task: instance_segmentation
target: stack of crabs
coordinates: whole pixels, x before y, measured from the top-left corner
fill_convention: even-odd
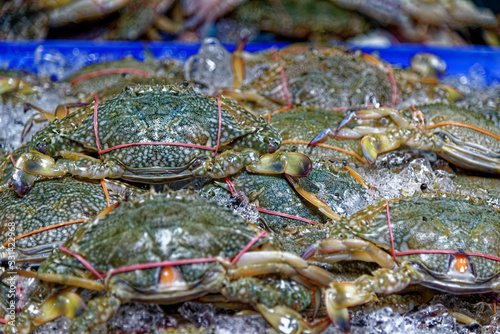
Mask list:
[[[29,136],[32,122],[50,122],[20,147],[4,154],[0,164],[0,227],[2,266],[2,288],[7,290],[12,277],[35,279],[28,295],[17,293],[15,322],[7,306],[0,310],[5,323],[4,333],[27,333],[63,315],[71,319],[70,333],[86,333],[106,323],[124,302],[171,304],[194,301],[240,310],[257,310],[276,331],[288,333],[321,332],[332,323],[343,332],[350,331],[349,309],[391,307],[402,313],[428,302],[435,294],[479,295],[481,301],[494,301],[500,289],[500,214],[499,210],[500,134],[497,111],[467,102],[467,95],[435,78],[444,63],[431,55],[416,55],[410,69],[398,69],[370,55],[336,48],[291,47],[248,55],[239,47],[234,54],[231,70],[234,76],[232,87],[219,87],[219,82],[190,82],[190,68],[169,62],[127,60],[91,66],[64,82],[52,84],[72,86],[64,90],[68,104],[58,107],[54,114],[27,103],[27,97],[44,93],[35,79],[6,74],[2,79],[2,100],[38,110],[21,135]],[[397,177],[420,168],[432,176],[424,182],[406,179],[395,194],[382,191],[381,171]],[[480,320],[449,310],[460,322],[473,324]],[[85,301],[78,295],[85,290],[99,291]],[[8,292],[1,294],[2,305],[9,305]]]

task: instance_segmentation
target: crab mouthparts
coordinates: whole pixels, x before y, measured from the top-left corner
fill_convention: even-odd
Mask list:
[[[465,253],[459,252],[455,254],[450,254],[448,262],[448,269],[446,275],[449,279],[459,281],[465,281],[476,282],[476,273],[473,265],[468,256]]]

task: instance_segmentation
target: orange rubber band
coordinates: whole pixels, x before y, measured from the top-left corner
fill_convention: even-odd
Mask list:
[[[455,121],[444,121],[434,124],[425,126],[425,130],[436,128],[442,126],[450,125],[462,127],[471,129],[487,135],[499,141],[500,141],[500,135],[498,135],[493,132],[474,125],[469,124]]]
[[[87,219],[77,219],[79,220],[75,220],[61,223],[49,226],[44,227],[24,234],[17,236],[12,240],[7,241],[2,245],[5,247],[12,242],[14,242],[20,239],[39,233],[52,229],[58,228],[63,226],[72,225],[72,224],[84,222]]]
[[[104,192],[106,199],[107,203],[107,207],[110,207],[110,199],[108,191],[106,186],[105,183],[104,179],[101,179],[100,182]]]

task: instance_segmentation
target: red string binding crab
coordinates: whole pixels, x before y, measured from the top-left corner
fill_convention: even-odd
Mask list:
[[[325,296],[326,307],[330,316],[342,330],[348,331],[350,327],[348,319],[347,308],[374,300],[377,294],[393,294],[401,292],[410,285],[419,285],[453,294],[500,293],[500,254],[498,246],[500,242],[499,211],[482,201],[467,199],[458,195],[438,194],[431,196],[412,197],[379,202],[360,211],[345,220],[314,227],[325,231],[329,237],[310,246],[303,252],[303,258],[332,262],[347,260],[358,260],[378,263],[382,267],[369,275],[362,275],[352,283],[342,282],[332,283]]]
[[[270,322],[282,327],[281,318],[288,316],[294,317],[307,307],[316,307],[314,301],[320,301],[318,286],[326,286],[334,279],[330,273],[305,261],[296,255],[273,250],[266,232],[260,233],[250,224],[231,210],[197,196],[182,196],[178,194],[148,195],[136,201],[123,203],[113,210],[107,210],[92,221],[83,224],[67,242],[41,265],[37,273],[18,270],[19,275],[29,275],[43,280],[38,291],[45,291],[44,298],[34,296],[17,317],[17,329],[7,325],[5,333],[27,333],[34,327],[63,315],[74,318],[82,306],[82,301],[73,291],[74,287],[107,291],[107,296],[93,299],[89,301],[83,314],[74,319],[70,328],[71,333],[88,333],[90,329],[107,321],[122,303],[129,301],[150,302],[169,304],[195,299],[210,293],[220,293],[228,300],[238,301],[252,305],[262,313]],[[311,326],[303,320],[296,326]],[[272,294],[268,293],[274,286],[280,287]],[[324,321],[314,325],[325,326],[330,322]],[[276,300],[268,300],[268,295],[274,295]],[[49,282],[57,283],[53,291]]]
[[[22,196],[30,189],[37,176],[56,177],[69,173],[92,179],[115,178],[138,182],[153,183],[163,183],[175,179],[200,176],[222,178],[245,167],[251,171],[261,173],[285,173],[299,177],[308,175],[311,169],[311,161],[306,155],[295,153],[276,152],[282,140],[275,130],[261,119],[257,118],[233,101],[223,98],[217,99],[203,96],[190,89],[179,86],[134,86],[126,89],[119,95],[99,106],[97,95],[93,108],[85,108],[51,124],[52,131],[46,131],[46,138],[37,136],[38,142],[29,144],[38,149],[19,155],[12,176],[12,184],[17,193]],[[72,127],[60,126],[73,123]]]

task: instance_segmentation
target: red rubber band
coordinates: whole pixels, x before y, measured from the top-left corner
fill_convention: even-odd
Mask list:
[[[112,68],[110,69],[105,69],[85,74],[82,75],[70,82],[70,85],[73,86],[78,83],[85,80],[92,78],[110,74],[133,74],[141,76],[145,78],[149,78],[150,74],[147,72],[139,69],[131,68]]]
[[[454,250],[430,250],[424,249],[418,250],[400,251],[396,252],[395,250],[392,231],[390,219],[389,208],[389,204],[386,199],[386,208],[388,221],[388,225],[391,243],[391,252],[397,264],[396,256],[414,255],[423,254],[457,254],[458,252]],[[480,257],[495,261],[500,262],[500,257],[489,255],[482,253],[474,252],[470,252],[464,251],[466,252],[461,252],[468,256],[475,257]]]
[[[127,266],[120,267],[115,269],[111,269],[105,276],[111,276],[120,273],[132,271],[137,270],[148,269],[160,267],[179,265],[192,264],[201,263],[216,262],[218,258],[196,258],[194,259],[189,259],[173,260],[157,262],[146,263],[138,264]]]
[[[9,156],[11,161],[14,166],[15,166],[15,162],[16,163],[14,158],[12,154],[13,153],[9,153]]]
[[[392,232],[392,228],[390,218],[389,208],[389,204],[387,200],[385,200],[386,206],[387,217],[388,223],[388,227],[390,236],[391,246],[391,253],[393,257],[396,264],[398,264],[398,262],[396,258],[396,254],[394,244],[393,236]]]
[[[202,258],[188,259],[172,260],[138,264],[116,268],[109,271],[104,276],[100,273],[86,260],[80,255],[69,250],[62,246],[58,249],[74,257],[96,276],[101,279],[105,279],[106,277],[120,273],[144,269],[149,269],[159,267],[200,263],[215,262],[219,260],[216,258]],[[234,258],[230,263],[235,264],[243,254],[249,250],[257,241],[259,239],[268,235],[268,231],[263,231],[253,238]],[[228,261],[230,259],[224,259]]]
[[[225,177],[224,178],[224,179],[226,183],[227,184],[232,196],[239,196],[236,189],[235,189],[234,185],[229,178]]]
[[[99,272],[87,261],[80,255],[71,251],[66,248],[62,246],[60,246],[59,249],[64,252],[74,257],[83,265],[96,276],[101,279],[102,279],[106,278]]]
[[[96,141],[97,150],[99,154],[100,155],[101,155],[101,151],[99,139],[98,134],[97,114],[98,110],[99,100],[97,92],[94,92],[94,96],[95,100],[94,107],[93,122],[94,130]]]
[[[155,145],[176,146],[198,148],[206,150],[215,151],[215,148],[200,145],[185,143],[178,143],[156,142],[140,142],[138,143],[133,143],[117,145],[103,150],[98,150],[98,153],[101,154],[109,152],[117,149],[134,146],[147,145]]]
[[[261,212],[265,213],[279,216],[296,220],[301,221],[314,225],[318,223],[318,222],[304,218],[287,214],[282,213],[265,209],[261,208],[257,208],[258,211]]]
[[[134,146],[145,145],[155,145],[176,146],[189,147],[196,148],[213,151],[214,151],[216,154],[219,146],[221,131],[221,123],[222,121],[220,96],[218,102],[218,128],[217,143],[215,148],[206,146],[186,143],[178,143],[156,142],[151,142],[131,143],[118,145],[102,150],[100,146],[100,143],[98,135],[98,127],[97,116],[98,106],[100,101],[96,92],[94,92],[95,101],[94,110],[94,117],[93,121],[96,140],[97,151],[100,155],[117,149]]]
[[[245,253],[261,238],[268,236],[268,232],[264,230],[265,231],[263,231],[252,239],[233,259],[231,262],[232,265],[236,264],[236,263],[244,253]]]
[[[389,63],[388,65],[387,63],[386,67],[391,84],[392,88],[391,103],[393,107],[396,103],[397,95],[397,86],[393,75],[392,68]]]

